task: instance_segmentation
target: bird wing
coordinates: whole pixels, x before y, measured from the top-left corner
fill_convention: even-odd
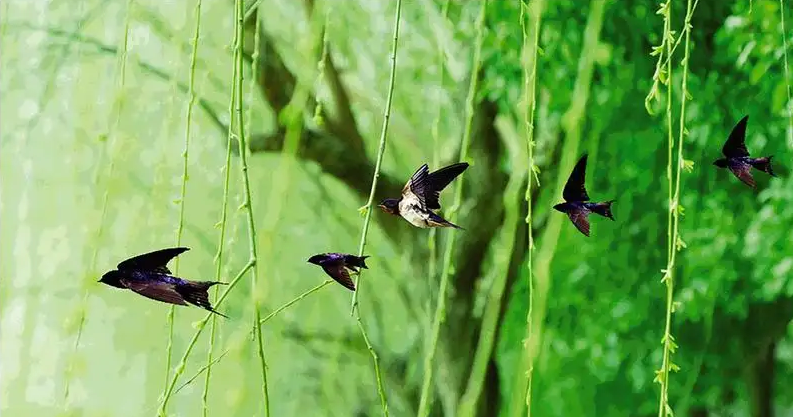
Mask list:
[[[589,197],[586,191],[584,183],[585,181],[585,172],[588,154],[584,154],[575,166],[569,177],[563,190],[563,198],[567,201],[588,201]]]
[[[467,163],[463,162],[450,165],[430,173],[427,164],[423,164],[413,175],[405,188],[409,188],[409,190],[418,197],[421,207],[425,210],[435,210],[440,209],[439,198],[440,192],[446,187],[470,165]],[[405,193],[405,189],[403,189],[403,196]]]
[[[120,281],[127,288],[139,294],[151,299],[163,302],[180,305],[187,305],[182,295],[176,291],[174,284],[154,280],[148,281],[133,279],[121,278]]]
[[[586,236],[589,237],[590,235],[590,224],[588,220],[588,211],[580,210],[572,210],[567,213],[569,217],[572,222],[577,228],[580,231]]]
[[[350,277],[348,272],[340,261],[336,263],[324,263],[322,266],[323,270],[332,278],[340,284],[349,289],[354,291],[355,289],[354,283]]]
[[[756,186],[755,181],[751,172],[751,166],[748,164],[740,164],[736,165],[730,165],[729,168],[734,175],[740,180],[744,183],[753,188]]]
[[[126,260],[118,264],[117,270],[136,270],[156,272],[167,274],[171,274],[171,271],[167,268],[167,264],[171,259],[190,249],[182,246],[175,248],[169,248],[155,251],[133,257]]]
[[[729,158],[750,156],[745,144],[746,126],[747,126],[748,116],[744,116],[736,125],[731,132],[722,149],[724,155]]]

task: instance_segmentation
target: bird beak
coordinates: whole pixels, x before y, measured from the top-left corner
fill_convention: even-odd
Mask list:
[[[378,207],[382,209],[383,209],[387,208],[382,204],[379,204]]]

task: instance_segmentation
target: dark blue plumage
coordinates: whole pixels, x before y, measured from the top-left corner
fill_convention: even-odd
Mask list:
[[[776,177],[771,167],[771,162],[772,156],[757,158],[751,158],[745,144],[746,129],[748,121],[748,114],[740,120],[733,129],[723,147],[721,152],[726,156],[713,162],[714,165],[720,168],[727,168],[741,181],[750,187],[755,188],[756,184],[751,171],[754,168],[767,173],[772,176]]]
[[[136,256],[118,264],[117,269],[105,273],[99,281],[107,285],[123,289],[129,289],[148,298],[163,302],[179,305],[192,304],[219,315],[227,317],[213,309],[209,301],[207,291],[211,286],[225,283],[213,281],[193,281],[173,276],[166,264],[172,259],[190,248],[180,247],[160,250]]]
[[[448,221],[433,211],[441,208],[439,201],[440,192],[468,168],[469,163],[463,162],[450,165],[430,173],[427,164],[423,164],[412,176],[403,187],[401,198],[386,198],[378,205],[384,212],[402,217],[414,226],[421,228],[443,227],[462,228]]]
[[[584,185],[585,181],[585,172],[588,155],[584,154],[578,162],[571,173],[565,186],[563,192],[564,203],[560,203],[553,206],[556,210],[567,214],[574,225],[587,237],[590,235],[590,224],[588,218],[589,213],[593,212],[600,215],[615,220],[611,211],[611,206],[614,200],[603,202],[591,202]]]
[[[365,264],[365,259],[369,257],[365,255],[360,257],[351,254],[335,253],[322,253],[311,257],[306,261],[322,267],[326,274],[342,285],[350,290],[354,291],[355,287],[347,269],[351,270],[357,274],[359,268],[369,269]]]

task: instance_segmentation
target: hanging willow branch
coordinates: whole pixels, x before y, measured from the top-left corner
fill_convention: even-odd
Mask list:
[[[676,145],[675,144],[672,123],[672,59],[674,38],[671,32],[671,2],[663,3],[658,13],[664,16],[664,33],[661,46],[654,48],[653,53],[659,55],[653,89],[646,99],[646,105],[656,97],[658,81],[667,85],[666,120],[668,145],[667,182],[669,197],[667,243],[668,258],[662,281],[666,288],[666,306],[664,332],[662,339],[663,348],[661,368],[655,371],[654,381],[662,385],[659,397],[658,417],[666,417],[674,414],[668,398],[670,372],[679,370],[678,366],[672,362],[671,357],[678,347],[671,332],[672,315],[674,311],[674,275],[677,253],[686,246],[679,233],[679,218],[683,210],[680,200],[681,175],[684,168],[691,169],[694,162],[683,160],[683,148],[684,138],[688,133],[685,127],[685,113],[687,101],[691,99],[687,89],[690,43],[691,20],[696,3],[688,0],[684,22],[684,28],[681,37],[685,39],[680,99],[679,131]],[[677,146],[677,155],[676,164],[673,156],[674,146]],[[660,63],[666,64],[664,69]]]
[[[237,134],[240,147],[244,146],[242,108],[242,40],[243,34],[241,28],[241,1],[237,0],[235,19],[236,23],[234,40],[235,50],[235,58],[233,62],[233,79],[229,110],[235,109],[237,118],[229,124],[228,141],[230,145],[234,137],[234,121],[237,122]],[[158,411],[158,416],[165,417],[168,403],[173,394],[177,383],[180,377],[185,371],[186,363],[207,323],[215,315],[208,312],[204,319],[197,323],[197,328],[172,376],[163,393]],[[218,246],[217,266],[216,273],[219,277],[221,263],[226,221],[226,208],[228,199],[229,183],[230,153],[232,147],[228,146],[225,167],[225,177],[222,216],[219,225],[221,229],[221,235]],[[251,246],[252,255],[248,262],[235,277],[215,303],[215,308],[220,307],[228,295],[249,270],[254,268],[256,260],[255,253],[255,246]],[[251,229],[252,215],[250,208],[250,192],[249,185],[244,183],[244,187],[248,194],[243,206],[249,208],[248,215],[249,240],[253,237],[255,243],[255,229]],[[267,394],[266,369],[262,349],[260,360],[262,367],[263,389],[265,404],[265,410],[269,413],[269,400]],[[243,181],[247,181],[247,163],[241,167],[244,173]],[[261,348],[261,338],[258,344]],[[240,153],[245,156],[245,151]]]
[[[538,169],[534,160],[534,122],[536,106],[536,78],[541,16],[544,9],[544,1],[539,0],[534,2],[534,15],[535,19],[533,27],[534,32],[531,61],[531,71],[529,72],[528,65],[524,66],[524,83],[525,97],[524,108],[525,112],[524,119],[529,172],[525,198],[528,208],[526,218],[528,238],[527,268],[528,272],[528,286],[529,296],[526,323],[526,338],[522,344],[526,355],[532,335],[533,293],[533,259],[534,241],[532,232],[533,228],[532,201],[532,185],[535,180],[539,188]],[[531,398],[533,374],[533,365],[528,362],[526,372],[526,399],[527,415],[531,417]],[[529,8],[528,3],[521,1],[521,21],[524,49],[528,47],[528,35],[526,21],[527,16],[523,18]]]
[[[789,79],[788,52],[787,41],[787,35],[785,25],[785,7],[784,0],[780,0],[780,13],[782,37],[784,72],[784,76],[786,87],[787,101],[786,108],[788,115],[789,122],[787,132],[787,140],[789,149],[793,149],[793,95],[791,92],[791,85]]]
[[[395,83],[396,67],[396,61],[398,46],[400,21],[401,17],[402,0],[397,0],[394,22],[394,32],[391,55],[391,67],[386,104],[377,157],[369,197],[366,205],[362,208],[365,212],[365,217],[362,228],[361,237],[358,249],[358,256],[363,256],[366,244],[369,226],[372,214],[372,207],[380,174],[381,166],[387,141],[387,135]],[[357,307],[361,281],[361,273],[356,276],[355,288],[351,304],[351,312],[354,316],[363,338],[372,357],[379,396],[384,417],[389,415],[386,395],[384,390],[378,356],[369,339],[361,320],[360,311]]]
[[[188,90],[189,97],[187,108],[184,145],[184,149],[182,153],[183,163],[179,202],[179,211],[176,242],[176,247],[180,247],[184,228],[185,199],[186,195],[188,176],[189,150],[192,120],[193,110],[196,100],[195,85],[195,78],[197,59],[198,45],[198,41],[200,30],[200,14],[201,0],[197,0],[197,10],[189,73]],[[171,305],[167,313],[168,341],[166,348],[166,369],[164,383],[166,388],[168,383],[172,357],[175,305]],[[174,274],[178,276],[180,258],[176,257],[174,264]],[[172,91],[176,91],[178,87],[177,77],[173,77],[172,82]]]
[[[252,266],[251,275],[251,301],[254,312],[254,328],[258,355],[261,371],[263,396],[265,416],[270,416],[270,408],[266,362],[261,329],[258,325],[261,315],[257,296],[258,286],[258,267],[257,236],[254,218],[250,180],[248,170],[248,155],[247,140],[244,129],[243,102],[243,78],[244,12],[243,0],[236,0],[235,4],[236,8],[235,42],[234,57],[236,70],[234,80],[235,89],[234,98],[238,145],[243,191],[243,200],[242,207],[246,210],[249,250],[249,262]]]

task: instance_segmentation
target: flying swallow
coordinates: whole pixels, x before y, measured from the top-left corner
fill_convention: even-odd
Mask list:
[[[351,270],[356,273],[360,272],[357,268],[369,269],[365,264],[365,259],[370,256],[363,256],[359,257],[351,254],[333,253],[322,253],[310,257],[306,262],[321,266],[326,274],[342,285],[350,290],[355,291],[354,283],[347,269]]]
[[[427,164],[422,165],[413,175],[403,188],[401,198],[397,199],[393,198],[384,199],[378,206],[385,212],[394,215],[399,215],[413,225],[420,228],[445,227],[462,228],[444,219],[432,210],[440,210],[439,197],[440,192],[469,166],[469,163],[462,162],[445,167],[430,173]]]
[[[105,284],[118,288],[129,289],[148,298],[163,302],[179,305],[192,304],[219,315],[227,317],[213,309],[208,298],[207,290],[215,284],[226,284],[221,282],[211,281],[193,281],[173,276],[167,265],[169,260],[190,249],[185,247],[164,249],[136,256],[126,260],[117,265],[117,269],[105,273],[99,281]]]
[[[771,162],[772,156],[757,158],[751,158],[745,144],[746,127],[748,120],[748,115],[742,118],[733,129],[723,147],[721,152],[726,156],[713,162],[714,165],[720,168],[728,168],[740,181],[755,189],[755,181],[751,172],[752,167],[776,177],[771,168]]]
[[[584,154],[577,163],[569,177],[563,190],[564,203],[554,205],[553,208],[568,215],[573,224],[587,237],[590,235],[590,224],[587,216],[592,212],[614,220],[611,210],[611,205],[616,200],[612,200],[605,202],[591,202],[584,185],[587,159],[588,154]]]

